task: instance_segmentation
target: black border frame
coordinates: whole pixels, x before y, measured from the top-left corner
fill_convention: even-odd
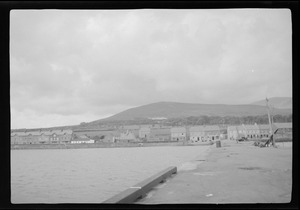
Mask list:
[[[0,43],[1,55],[0,59],[1,67],[1,98],[4,99],[1,104],[4,109],[2,107],[2,116],[1,121],[3,132],[0,153],[1,167],[5,170],[1,170],[0,207],[2,209],[68,209],[114,209],[118,208],[127,209],[137,209],[141,208],[146,209],[158,208],[171,209],[213,209],[217,208],[224,209],[254,209],[258,208],[267,209],[299,209],[298,164],[299,144],[297,140],[298,135],[296,130],[299,118],[295,99],[296,87],[293,85],[293,107],[296,107],[293,111],[293,135],[295,140],[293,143],[293,178],[292,199],[291,203],[285,204],[198,204],[200,205],[190,204],[162,205],[125,205],[81,204],[11,204],[10,199],[11,190],[10,189],[10,102],[9,43],[9,29],[10,11],[17,9],[115,9],[222,9],[263,8],[286,8],[291,10],[292,17],[293,66],[293,84],[297,83],[295,74],[298,69],[299,65],[298,57],[299,43],[298,39],[299,35],[299,5],[298,1],[72,1],[2,1],[0,4]]]

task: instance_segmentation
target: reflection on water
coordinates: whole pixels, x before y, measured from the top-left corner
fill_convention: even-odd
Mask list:
[[[210,147],[208,146],[166,146],[162,147],[113,148],[78,149],[38,150],[11,150],[11,203],[100,203],[121,191],[137,183],[170,166],[180,166],[202,154]]]

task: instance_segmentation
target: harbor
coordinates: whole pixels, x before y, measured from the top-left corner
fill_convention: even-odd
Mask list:
[[[163,204],[186,203],[211,203],[215,204],[236,203],[288,203],[291,201],[292,189],[292,144],[286,144],[284,145],[279,143],[277,148],[271,147],[260,148],[253,146],[253,142],[236,143],[228,140],[224,140],[219,148],[211,146],[211,152],[204,158],[192,161],[190,164],[196,166],[189,169],[180,171],[175,176],[168,180],[163,184],[159,185],[149,192],[147,196],[135,202],[138,204]]]
[[[248,3],[241,7],[221,6],[202,4],[188,5],[180,9],[180,1],[170,5],[166,2],[160,2],[158,7],[148,4],[135,6],[130,2],[125,8],[110,6],[106,2],[95,5],[88,3],[87,8],[80,10],[82,3],[74,7],[52,5],[18,6],[14,4],[3,10],[7,15],[9,30],[5,37],[9,38],[7,64],[8,94],[7,124],[10,134],[3,143],[7,171],[2,174],[7,177],[5,196],[9,207],[32,207],[47,204],[63,207],[79,204],[79,208],[86,204],[114,207],[120,204],[149,208],[153,205],[184,204],[211,204],[222,208],[222,204],[275,204],[275,208],[281,208],[281,204],[293,204],[298,193],[297,182],[297,144],[293,92],[294,51],[293,44],[296,30],[294,20],[298,18],[298,5],[290,2],[286,5],[262,2],[256,6]]]
[[[252,141],[240,143],[233,142],[228,140],[223,140],[220,144],[212,145],[207,153],[202,154],[190,162],[187,162],[184,167],[178,168],[170,167],[155,175],[132,187],[118,194],[103,203],[131,203],[144,205],[145,204],[163,204],[206,203],[210,204],[259,203],[290,203],[292,194],[292,143],[278,143],[276,147],[268,147],[262,148],[254,146]],[[157,185],[153,186],[156,180]],[[152,186],[151,190],[148,186]]]

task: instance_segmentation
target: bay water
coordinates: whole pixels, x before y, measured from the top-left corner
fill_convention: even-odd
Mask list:
[[[117,148],[98,148],[76,149],[15,150],[11,150],[11,203],[100,203],[107,199],[170,166],[177,166],[179,170],[188,170],[191,165],[189,162],[197,158],[205,156],[211,146],[164,146],[162,147],[139,147]]]

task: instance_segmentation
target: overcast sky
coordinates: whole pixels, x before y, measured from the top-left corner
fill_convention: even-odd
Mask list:
[[[188,10],[160,10],[76,10],[11,10],[10,29],[10,70],[11,124],[12,128],[35,128],[66,125],[72,125],[104,118],[133,107],[163,101],[198,103],[245,104],[269,97],[292,96],[292,39],[291,12],[286,9]]]

